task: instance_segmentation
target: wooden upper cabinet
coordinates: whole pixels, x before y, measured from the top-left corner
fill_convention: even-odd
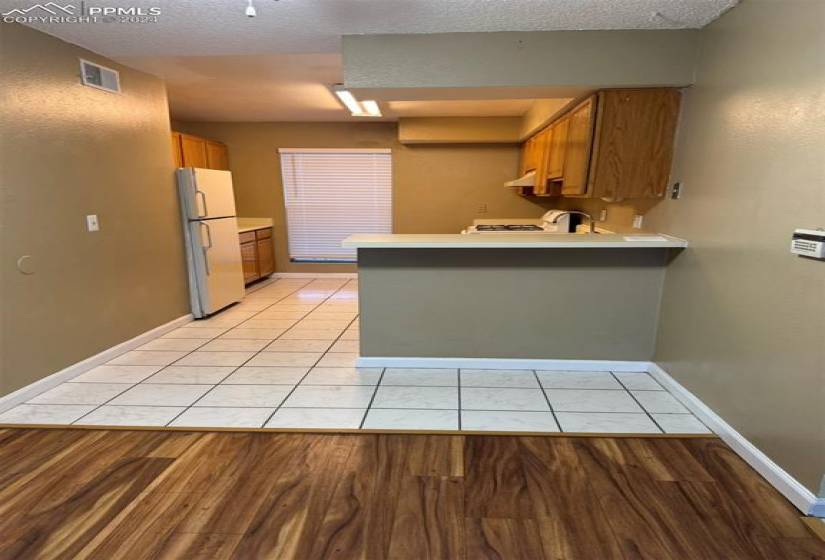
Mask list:
[[[193,167],[209,169],[229,170],[229,160],[228,149],[225,144],[196,136],[172,131],[172,147],[176,165],[180,167]]]
[[[519,176],[526,174],[527,172],[535,170],[537,166],[537,157],[538,155],[536,151],[536,137],[533,136],[522,144],[521,157],[519,172]]]
[[[208,168],[207,143],[205,139],[185,134],[181,134],[181,143],[183,159],[183,166],[187,167]]]
[[[561,119],[552,125],[552,133],[547,155],[546,175],[548,180],[554,181],[563,179],[565,150],[567,139],[569,121],[566,117]]]
[[[594,96],[582,102],[569,113],[568,120],[568,129],[563,164],[563,176],[561,194],[571,196],[587,195],[588,181],[588,174],[593,135],[594,113]]]
[[[539,132],[535,137],[535,158],[536,162],[535,171],[536,172],[533,193],[538,196],[547,196],[554,194],[551,187],[548,186],[547,179],[547,160],[549,148],[551,143],[552,129],[548,127]]]
[[[550,125],[524,143],[521,174],[534,169],[537,173],[536,187],[522,193],[548,196],[594,197],[612,201],[625,199],[660,198],[665,194],[673,157],[674,139],[678,118],[681,95],[677,88],[646,88],[639,89],[603,90],[585,99]]]
[[[183,156],[181,142],[181,134],[176,132],[172,132],[171,137],[171,144],[173,156],[173,160],[176,167],[179,168],[184,166],[183,160]]]
[[[209,169],[229,170],[229,165],[228,148],[223,144],[218,142],[206,140],[207,161]]]
[[[672,162],[674,138],[678,117],[681,96],[678,90],[670,88],[649,88],[632,90],[606,90],[598,93],[598,117],[592,169],[590,176],[590,195],[615,201],[627,198],[660,198],[665,194]]]

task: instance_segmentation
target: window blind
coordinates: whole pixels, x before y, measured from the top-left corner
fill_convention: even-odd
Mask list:
[[[282,176],[287,217],[289,259],[297,261],[335,261],[356,262],[356,250],[341,247],[342,240],[354,233],[392,233],[392,171],[390,150],[332,149],[280,149]]]

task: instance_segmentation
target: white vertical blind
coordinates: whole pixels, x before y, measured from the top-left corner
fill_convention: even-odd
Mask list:
[[[342,240],[354,233],[392,233],[392,174],[390,150],[332,149],[279,149],[287,215],[289,255],[293,261],[356,261],[356,250],[341,247]]]

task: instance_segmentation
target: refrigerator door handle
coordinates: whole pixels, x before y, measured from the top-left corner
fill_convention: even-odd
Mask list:
[[[206,233],[208,244],[205,246],[202,245],[202,249],[204,257],[205,270],[207,275],[210,275],[209,258],[208,260],[207,251],[214,246],[213,244],[210,226],[204,222],[200,222],[200,226],[206,228]]]
[[[198,217],[201,218],[208,216],[208,211],[206,195],[203,191],[196,189],[195,193],[201,197],[203,208],[203,213],[201,214],[198,208]]]

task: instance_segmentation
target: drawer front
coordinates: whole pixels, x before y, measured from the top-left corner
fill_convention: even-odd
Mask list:
[[[260,229],[255,231],[257,239],[267,239],[272,237],[272,229],[270,228],[266,228],[264,229]]]
[[[239,234],[240,243],[242,244],[256,241],[255,231],[250,231],[248,232],[244,232]]]

